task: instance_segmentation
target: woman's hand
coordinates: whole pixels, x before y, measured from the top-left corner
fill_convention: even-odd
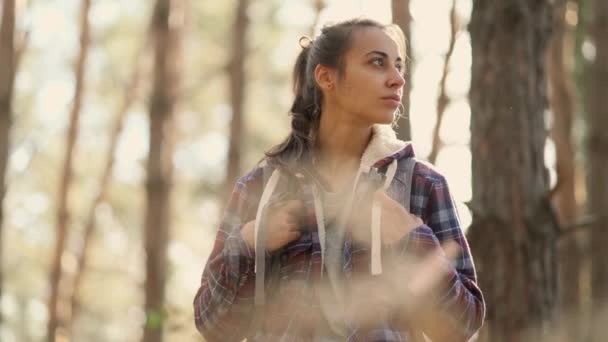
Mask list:
[[[410,213],[399,203],[394,200],[382,190],[380,190],[375,192],[374,197],[381,205],[382,210],[381,221],[381,236],[383,244],[390,245],[398,242],[411,231],[423,224],[422,219]]]
[[[289,200],[278,205],[269,207],[268,209],[268,224],[265,228],[266,242],[266,248],[268,252],[272,252],[301,237],[300,224],[300,218],[304,206],[301,200]],[[253,249],[255,244],[255,219],[246,223],[241,230],[241,234],[249,247]]]
[[[394,200],[382,190],[378,190],[373,194],[373,199],[378,201],[381,206],[381,239],[383,244],[388,245],[392,245],[398,242],[412,230],[424,223],[421,219],[407,211],[401,204]],[[368,244],[371,243],[371,235],[370,231],[371,219],[371,203],[369,203],[362,208],[353,208],[353,214],[351,217],[351,223],[353,238],[356,242]]]

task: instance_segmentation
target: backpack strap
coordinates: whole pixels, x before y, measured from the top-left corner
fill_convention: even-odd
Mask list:
[[[411,194],[413,175],[414,169],[416,164],[416,160],[413,156],[405,160],[405,173],[406,171],[405,180],[405,195],[404,197],[405,201],[404,206],[407,211],[411,213]]]

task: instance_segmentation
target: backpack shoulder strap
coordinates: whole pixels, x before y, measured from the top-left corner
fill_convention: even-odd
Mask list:
[[[416,164],[416,159],[412,157],[405,159],[405,173],[406,171],[405,180],[405,192],[404,196],[405,200],[404,206],[406,210],[411,211],[410,204],[412,186],[413,176],[414,169]]]
[[[263,160],[260,165],[261,168],[262,166],[263,180],[263,185],[265,186],[267,183],[271,175],[272,175],[273,169],[270,165],[266,160]]]

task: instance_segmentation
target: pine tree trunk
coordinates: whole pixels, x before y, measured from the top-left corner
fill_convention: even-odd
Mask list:
[[[479,0],[474,2],[470,26],[472,53],[472,73],[470,93],[471,113],[471,140],[473,195],[471,203],[473,222],[469,230],[469,238],[477,264],[480,286],[488,303],[486,322],[480,336],[480,341],[500,342],[505,341],[540,341],[552,331],[557,310],[557,247],[558,225],[549,200],[548,174],[544,164],[544,149],[546,137],[543,115],[547,105],[544,63],[550,34],[552,8],[549,0],[520,1],[514,0],[493,1]]]
[[[154,74],[149,113],[150,127],[149,153],[147,163],[146,203],[144,229],[146,260],[145,309],[147,318],[142,341],[149,342],[163,341],[163,327],[166,315],[163,307],[165,298],[165,283],[167,275],[167,247],[169,239],[169,232],[171,205],[171,191],[173,171],[172,165],[174,138],[174,115],[180,87],[180,29],[183,24],[183,14],[180,0],[157,0],[153,13],[152,28],[155,43]]]
[[[452,0],[452,7],[450,13],[450,24],[451,28],[450,33],[450,39],[448,49],[444,59],[443,69],[439,87],[439,95],[437,99],[437,118],[433,133],[432,147],[428,159],[430,163],[435,164],[440,150],[443,144],[440,137],[440,132],[445,112],[451,100],[447,93],[447,78],[449,74],[450,61],[454,50],[456,40],[459,30],[459,24],[456,9],[456,0]]]
[[[6,191],[6,175],[8,163],[8,158],[10,146],[9,136],[11,124],[12,112],[12,98],[16,66],[15,59],[14,37],[15,25],[15,0],[3,0],[2,15],[0,30],[0,265],[3,265],[2,254],[2,241],[4,217],[3,207],[3,203]],[[3,284],[2,267],[0,267],[0,303],[2,298],[2,288]],[[2,313],[0,310],[0,326],[2,323]]]
[[[572,126],[574,111],[575,96],[572,82],[573,34],[572,28],[568,26],[566,19],[568,0],[561,0],[556,4],[553,20],[553,34],[549,47],[547,58],[547,65],[549,97],[550,106],[553,113],[553,123],[551,131],[551,137],[555,143],[556,159],[557,182],[553,192],[552,201],[560,222],[560,226],[565,227],[574,224],[577,216],[577,205],[575,195],[575,165],[574,160],[575,154],[572,142]],[[580,272],[582,261],[582,253],[580,245],[581,232],[564,234],[559,242],[559,268],[560,299],[562,317],[560,326],[561,336],[565,341],[575,341],[583,335],[581,317]]]
[[[56,238],[49,282],[51,287],[51,291],[49,299],[49,318],[47,326],[47,337],[48,341],[54,341],[58,328],[65,325],[65,317],[61,316],[58,310],[58,306],[60,298],[60,290],[59,286],[62,274],[61,265],[61,259],[65,247],[65,243],[69,221],[69,190],[72,180],[72,167],[75,145],[78,133],[79,119],[85,87],[85,79],[86,63],[88,55],[89,39],[89,33],[90,27],[88,17],[91,4],[91,0],[83,0],[80,15],[80,51],[76,62],[75,81],[75,88],[69,123],[66,145],[66,153],[62,171],[58,196],[58,203],[56,215]]]
[[[414,55],[412,50],[411,37],[411,27],[410,0],[392,0],[392,22],[398,25],[404,33],[406,40],[406,57],[407,55],[405,66],[406,71],[405,78],[405,82],[402,99],[403,108],[402,117],[397,121],[398,127],[396,131],[398,138],[405,141],[409,141],[412,137],[411,132],[410,107],[410,95],[412,87],[413,61]]]
[[[608,257],[608,217],[607,213],[608,203],[608,104],[608,98],[605,93],[608,79],[608,2],[604,0],[591,0],[592,18],[589,32],[591,36],[591,40],[595,47],[595,57],[589,66],[588,83],[586,88],[588,121],[588,132],[586,146],[588,162],[588,207],[591,214],[598,215],[599,219],[591,228],[592,280],[592,342],[605,341],[608,333],[608,269],[607,261]]]
[[[562,225],[569,225],[574,223],[577,215],[577,206],[575,198],[574,167],[574,149],[572,143],[572,129],[575,97],[572,81],[572,72],[571,68],[573,55],[573,32],[568,26],[565,19],[568,0],[560,0],[556,6],[553,21],[553,34],[550,43],[547,58],[547,70],[550,108],[553,112],[553,123],[551,135],[556,147],[557,159],[556,167],[558,179],[555,191],[555,199],[558,216]]]
[[[223,194],[224,200],[221,202],[226,202],[229,192],[241,171],[242,147],[242,137],[244,133],[244,117],[245,85],[246,81],[245,72],[245,62],[247,55],[247,51],[246,38],[249,22],[247,15],[247,9],[249,4],[249,0],[239,0],[237,6],[234,24],[233,23],[232,56],[229,66],[230,88],[232,115],[230,126],[230,141],[229,145],[227,170]]]

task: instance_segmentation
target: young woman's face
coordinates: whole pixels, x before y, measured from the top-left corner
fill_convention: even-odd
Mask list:
[[[382,123],[387,125],[393,121],[394,115],[400,104],[405,81],[403,76],[404,70],[404,59],[396,42],[380,28],[364,28],[355,30],[353,33],[351,46],[344,56],[344,67],[342,77],[337,80],[335,91],[330,95],[338,106],[346,112],[352,114],[354,118],[366,124]]]

